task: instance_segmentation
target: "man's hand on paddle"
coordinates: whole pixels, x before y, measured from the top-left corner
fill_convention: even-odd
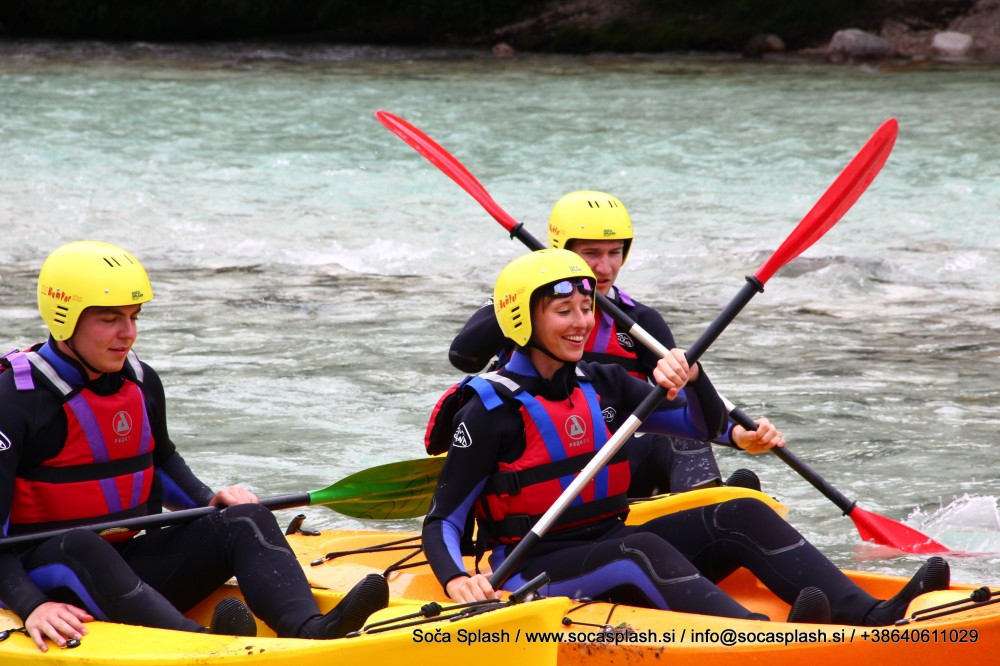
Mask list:
[[[209,503],[210,506],[220,506],[224,507],[247,503],[259,503],[258,497],[253,493],[247,489],[240,486],[231,486],[218,491]]]
[[[731,438],[737,446],[751,454],[757,454],[765,452],[775,447],[782,447],[786,444],[783,436],[767,418],[761,418],[756,420],[758,426],[755,431],[749,431],[739,425],[734,425],[731,432]]]

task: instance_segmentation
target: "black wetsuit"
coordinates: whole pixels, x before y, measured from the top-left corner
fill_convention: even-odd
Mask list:
[[[804,587],[817,586],[828,595],[836,621],[859,624],[878,600],[865,593],[764,503],[754,499],[740,499],[661,517],[641,526],[625,526],[622,516],[599,519],[545,535],[503,587],[513,589],[544,570],[551,578],[544,595],[597,598],[643,606],[730,617],[749,617],[751,613],[714,585],[738,567],[744,565],[781,598],[790,604]],[[525,424],[517,403],[510,400],[489,412],[477,395],[462,408],[456,419],[456,432],[462,432],[463,446],[451,446],[423,531],[424,550],[442,587],[455,576],[468,575],[463,566],[460,547],[466,521],[499,463],[517,460],[525,449]],[[580,368],[596,389],[609,429],[616,430],[650,388],[617,366],[580,363]],[[517,352],[499,374],[511,378],[527,392],[551,400],[567,400],[576,382],[573,365],[567,365],[548,381],[532,375],[526,358]],[[725,411],[705,373],[685,390],[689,402],[701,408],[709,437],[723,429]],[[514,546],[494,541],[489,564],[495,570]],[[642,426],[660,428],[669,422],[651,417]],[[693,435],[693,431],[684,432],[675,415],[672,433]]]
[[[0,600],[23,619],[45,601],[63,601],[85,608],[100,620],[201,632],[202,627],[182,615],[235,574],[251,610],[281,636],[295,636],[307,621],[321,615],[302,570],[269,509],[256,504],[240,504],[181,525],[151,530],[120,543],[111,543],[85,529],[76,529],[40,544],[11,550],[0,547]],[[32,367],[33,390],[17,390],[13,370],[0,372],[0,523],[6,536],[9,532],[15,480],[57,455],[68,440],[68,421],[59,395],[47,385],[45,378]],[[155,446],[152,453],[156,473],[150,498],[138,513],[161,513],[163,506],[178,508],[207,505],[215,493],[195,476],[176,449],[167,431],[164,389],[156,372],[143,362],[141,386]],[[114,395],[123,384],[124,371],[85,381],[86,374],[77,363],[57,350],[52,339],[40,351],[69,385],[89,388],[100,396]]]

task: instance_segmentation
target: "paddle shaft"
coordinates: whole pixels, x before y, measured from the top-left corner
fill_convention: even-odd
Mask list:
[[[207,506],[105,522],[50,530],[8,537],[0,538],[0,549],[40,542],[62,535],[74,529],[84,529],[99,533],[111,530],[138,531],[186,523],[220,510],[220,507]],[[273,511],[311,505],[309,492],[260,499],[260,503]]]
[[[850,515],[857,502],[845,496],[794,454],[785,447],[775,447],[770,450],[796,472],[835,504],[839,508],[843,511],[844,515]],[[728,405],[730,417],[737,423],[750,431],[756,430],[757,425],[751,417],[738,407]]]
[[[773,447],[771,451],[843,511],[844,515],[849,515],[856,505],[856,501],[851,500],[844,495],[818,473],[801,460],[786,447]],[[649,349],[662,357],[667,351],[665,347],[632,320],[609,299],[603,297],[598,306],[605,311],[631,335],[637,339]],[[750,431],[757,430],[757,424],[751,417],[720,394],[733,421]],[[748,277],[748,285],[754,285],[754,278]],[[752,291],[747,299],[753,295]]]

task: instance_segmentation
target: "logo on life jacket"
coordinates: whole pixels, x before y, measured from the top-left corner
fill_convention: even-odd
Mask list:
[[[469,448],[472,442],[470,434],[463,420],[458,427],[455,432],[452,439],[452,446],[456,448]]]
[[[585,421],[579,416],[574,414],[569,416],[566,421],[564,427],[566,434],[574,441],[574,445],[578,445],[578,440],[581,440],[585,436],[587,431]]]
[[[617,338],[618,342],[624,349],[631,350],[635,347],[633,339],[627,333],[621,332],[617,332]]]
[[[8,437],[0,430],[0,451],[4,451],[11,448],[11,443]]]
[[[116,435],[120,438],[126,438],[130,433],[133,426],[132,419],[129,413],[123,410],[116,413],[113,418],[113,428]]]

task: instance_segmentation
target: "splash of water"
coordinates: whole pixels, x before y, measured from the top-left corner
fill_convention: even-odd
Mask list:
[[[917,508],[907,519],[907,524],[931,536],[955,551],[971,555],[991,553],[1000,553],[1000,511],[998,511],[997,498],[993,496],[977,496],[966,494],[928,515]]]

